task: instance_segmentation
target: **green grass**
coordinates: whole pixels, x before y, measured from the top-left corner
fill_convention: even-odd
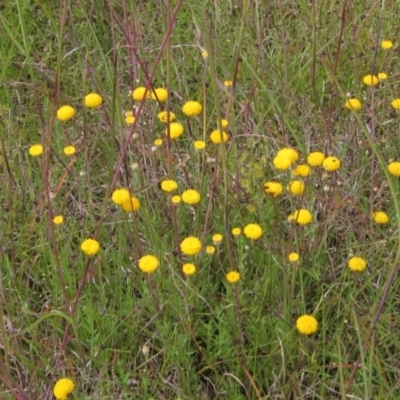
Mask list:
[[[368,9],[363,1],[318,3],[301,1],[160,2],[156,0],[109,6],[101,2],[49,2],[20,0],[14,5],[3,5],[0,16],[0,71],[1,205],[0,229],[3,233],[0,256],[0,397],[6,399],[51,399],[55,381],[68,376],[77,384],[69,399],[347,399],[391,399],[398,392],[400,364],[398,274],[400,230],[399,181],[387,172],[387,163],[399,159],[398,112],[389,106],[399,89],[395,49],[384,51],[378,46],[382,39],[394,39],[398,6],[378,2]],[[291,171],[277,171],[272,162],[279,149],[295,147],[303,163],[310,151],[321,151],[341,159],[341,170],[328,174],[319,166],[305,179],[306,194],[296,197],[286,191]],[[194,206],[171,204],[169,195],[160,190],[160,182],[168,177],[179,182],[178,194],[191,187],[201,192],[201,202]],[[194,258],[183,255],[178,245],[186,236],[198,236],[206,248],[215,233],[223,234],[224,240],[211,257],[204,250]],[[184,135],[168,144],[157,113],[168,106],[185,127]],[[130,93],[137,86],[167,87],[170,95],[166,104],[149,100],[133,103]],[[114,188],[128,187],[141,203],[139,211],[129,215],[110,200]],[[304,337],[296,329],[296,319],[303,314],[313,314],[320,324],[316,334]],[[264,229],[260,240],[233,237],[230,229],[257,222]],[[222,117],[229,119],[229,142],[214,146],[208,138]],[[300,207],[313,213],[313,223],[303,227],[288,222],[287,217]],[[161,262],[154,274],[143,274],[137,263],[144,254],[154,254]],[[199,100],[204,113],[187,120],[180,110],[186,100]],[[89,258],[80,251],[80,243],[92,236],[102,245],[99,254]],[[390,77],[374,89],[361,84],[363,75],[386,71]],[[84,95],[94,90],[104,98],[103,106],[89,111],[83,104]],[[352,255],[362,256],[369,263],[366,272],[352,273],[346,265]],[[75,117],[64,124],[56,119],[56,110],[66,103],[78,109]],[[275,198],[263,194],[263,183],[274,180],[282,183],[285,193]],[[362,100],[363,108],[355,113],[343,107],[347,94]],[[385,210],[391,218],[388,225],[378,226],[370,219],[375,210]],[[197,274],[186,278],[181,272],[182,263],[194,261]],[[29,157],[28,148],[37,142],[45,146],[42,157]],[[229,285],[224,275],[231,270],[240,271],[241,280]],[[135,127],[125,124],[124,111],[136,111]],[[193,140],[205,140],[208,144],[202,154],[194,149]],[[62,153],[65,145],[75,145],[77,154],[69,158]],[[291,266],[287,256],[293,251],[300,253],[300,263]],[[54,225],[51,218],[60,213],[66,218],[62,225]],[[156,138],[164,138],[162,147],[153,146]],[[226,79],[236,82],[233,88],[224,87]]]

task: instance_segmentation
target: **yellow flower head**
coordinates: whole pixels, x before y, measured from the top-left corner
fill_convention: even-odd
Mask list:
[[[129,125],[133,125],[135,123],[136,119],[133,115],[130,115],[125,117],[125,122]]]
[[[381,211],[378,211],[373,213],[373,221],[377,224],[383,225],[388,223],[389,221],[389,217],[385,212]]]
[[[240,279],[240,273],[236,271],[230,271],[230,272],[226,274],[226,278],[229,283],[235,283],[239,281]]]
[[[181,196],[177,195],[175,195],[171,197],[171,202],[175,205],[179,204],[181,201]]]
[[[277,197],[281,195],[283,191],[283,187],[282,186],[279,182],[272,181],[264,183],[263,187],[266,194],[271,195],[274,197]]]
[[[399,110],[400,110],[400,99],[398,98],[394,99],[391,103],[391,105],[394,109]]]
[[[310,335],[315,333],[318,329],[318,322],[316,318],[310,315],[304,315],[300,317],[299,317],[296,322],[296,327],[299,332],[300,333],[306,335]]]
[[[182,108],[182,112],[187,116],[189,117],[191,116],[195,116],[201,113],[202,111],[202,106],[199,102],[195,101],[189,101],[185,103]]]
[[[194,142],[194,147],[197,148],[195,149],[200,151],[202,150],[206,147],[206,143],[204,141],[200,140]]]
[[[185,191],[184,191],[181,196],[183,202],[187,204],[197,204],[199,201],[200,203],[201,198],[200,193],[193,189],[189,189]]]
[[[206,246],[206,253],[211,256],[212,255],[215,253],[216,249],[214,246]]]
[[[290,261],[292,263],[297,263],[299,259],[299,254],[297,252],[293,252],[288,255],[289,262]]]
[[[63,378],[59,380],[58,380],[55,385],[53,391],[54,397],[58,400],[67,400],[69,394],[74,390],[75,386],[74,382],[71,379],[67,378]]]
[[[294,214],[290,215],[289,215],[288,219],[289,221],[293,221],[299,224],[300,225],[306,225],[312,222],[312,214],[306,209],[299,209],[294,212]]]
[[[311,172],[311,169],[309,165],[305,164],[301,164],[291,171],[291,174],[294,176],[308,177]]]
[[[286,156],[276,156],[273,161],[274,166],[279,170],[285,170],[289,168],[292,164],[292,162],[290,158]]]
[[[369,74],[363,77],[363,83],[368,86],[377,86],[379,83],[379,78],[377,76]]]
[[[64,221],[64,217],[61,215],[55,215],[53,219],[53,223],[56,225],[62,224]]]
[[[161,183],[161,189],[166,192],[171,192],[177,189],[178,187],[178,185],[176,181],[168,179],[169,180],[163,180]]]
[[[389,173],[396,177],[400,177],[400,162],[392,162],[388,165],[388,169]]]
[[[142,257],[141,257],[138,265],[140,270],[146,273],[151,273],[155,271],[158,267],[159,265],[159,261],[156,256],[150,255],[146,255]]]
[[[244,231],[243,231],[245,236],[250,239],[255,240],[259,239],[262,236],[263,232],[263,231],[260,225],[256,224],[249,224],[245,226]]]
[[[121,205],[124,211],[129,212],[133,212],[139,209],[141,205],[139,200],[135,197],[132,196],[129,200],[125,202]]]
[[[100,106],[103,102],[103,98],[97,93],[89,93],[89,94],[85,96],[84,103],[86,107],[91,108],[95,108]]]
[[[221,119],[220,124],[222,128],[225,128],[229,125],[229,121],[225,119]]]
[[[162,145],[163,144],[163,140],[161,139],[155,139],[154,141],[154,145],[158,147]]]
[[[285,157],[289,158],[290,162],[292,163],[298,160],[299,156],[298,152],[295,149],[291,148],[284,148],[280,150],[279,150],[276,157]]]
[[[309,165],[314,167],[323,165],[322,164],[325,159],[325,154],[321,152],[312,152],[308,155],[307,160],[307,162]]]
[[[324,159],[323,164],[322,164],[324,169],[327,171],[335,171],[339,169],[341,165],[341,163],[339,159],[335,157],[331,156]]]
[[[222,242],[223,236],[220,234],[214,234],[212,237],[213,243],[215,246],[219,246]]]
[[[241,229],[238,227],[234,227],[236,228],[233,228],[231,232],[234,237],[237,237],[241,235]]]
[[[169,124],[170,137],[171,139],[175,139],[181,136],[184,131],[184,128],[182,124],[175,122],[173,122]],[[165,131],[165,135],[168,136],[168,127]]]
[[[190,263],[187,263],[182,266],[182,272],[186,275],[193,275],[196,271],[196,266],[194,264]]]
[[[150,95],[153,100],[157,100],[160,102],[164,102],[166,101],[168,97],[168,93],[166,89],[162,88],[156,88],[155,90],[151,92],[151,95]]]
[[[228,80],[224,81],[224,86],[227,87],[231,87],[233,85],[233,81],[231,80]]]
[[[383,40],[381,43],[381,48],[385,50],[391,49],[393,46],[393,42],[388,40]]]
[[[304,182],[297,180],[293,181],[291,181],[287,187],[287,189],[291,194],[296,195],[301,195],[303,194],[305,190],[305,186]]]
[[[73,107],[68,105],[64,105],[57,110],[57,119],[64,122],[69,120],[75,116],[76,112],[76,111]]]
[[[94,255],[99,251],[100,247],[99,243],[97,240],[93,239],[87,239],[83,241],[81,245],[81,249],[85,254],[90,255],[88,256]]]
[[[352,257],[348,262],[348,268],[351,270],[355,272],[361,272],[365,270],[367,265],[367,263],[363,258],[359,257]]]
[[[113,192],[112,196],[112,200],[115,204],[120,205],[129,201],[131,197],[129,192],[127,189],[123,188],[121,189],[117,189]]]
[[[181,250],[183,254],[188,255],[195,255],[199,253],[201,251],[202,247],[201,241],[197,238],[192,236],[186,238],[181,242],[180,247]]]
[[[362,108],[362,105],[360,101],[356,98],[350,98],[345,102],[345,106],[347,109],[356,111]]]
[[[43,151],[43,146],[40,144],[35,144],[37,145],[32,145],[29,149],[29,155],[33,157],[37,157],[41,155],[42,155]]]
[[[384,72],[380,72],[379,74],[378,72],[378,77],[380,81],[385,80],[388,78],[388,74]]]
[[[225,131],[215,130],[211,132],[210,137],[211,142],[215,144],[219,144],[227,142],[229,140],[229,136]]]
[[[172,112],[170,110],[169,114],[167,111],[161,111],[158,115],[158,119],[163,123],[174,122],[176,119],[176,115]],[[169,122],[168,119],[168,115],[169,117]]]
[[[135,89],[134,89],[132,93],[132,96],[133,100],[138,101],[140,101],[144,99],[149,97],[149,91],[146,92],[146,88],[144,87],[139,87]]]

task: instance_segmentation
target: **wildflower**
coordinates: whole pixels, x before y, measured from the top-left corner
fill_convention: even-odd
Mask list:
[[[178,185],[176,181],[168,179],[169,180],[163,180],[161,183],[161,189],[166,192],[171,192],[177,189],[178,187]]]
[[[303,194],[305,190],[305,186],[304,182],[297,180],[293,181],[291,181],[287,187],[287,190],[290,191],[291,194],[296,195],[301,195]]]
[[[226,278],[229,283],[235,283],[239,281],[240,279],[240,273],[236,271],[230,271],[230,272],[226,274]]]
[[[76,111],[72,106],[66,105],[64,105],[57,110],[57,119],[64,122],[69,120],[74,117],[75,113],[76,115]]]
[[[311,169],[309,165],[305,164],[301,164],[291,171],[291,173],[293,176],[297,176],[306,177],[310,175]]]
[[[191,116],[195,116],[201,113],[202,111],[202,106],[199,102],[195,101],[189,101],[185,103],[182,108],[182,112],[187,116],[189,117]]]
[[[372,217],[374,222],[377,224],[382,225],[387,224],[389,221],[389,217],[385,212],[381,211],[376,211],[378,212],[374,212]]]
[[[95,108],[100,106],[103,102],[103,98],[97,93],[89,93],[89,94],[85,96],[84,102],[86,107],[91,108]]]
[[[134,114],[132,110],[129,110],[125,111],[124,116],[126,117],[131,116],[135,115]]]
[[[202,50],[201,53],[202,57],[205,59],[207,59],[208,55],[208,52],[206,50]]]
[[[181,136],[184,130],[184,128],[182,124],[175,122],[173,122],[169,124],[169,130],[168,127],[165,131],[165,135],[168,136],[168,132],[170,132],[170,137],[171,139],[175,139]]]
[[[160,102],[164,102],[166,101],[168,97],[168,93],[166,89],[162,88],[157,88],[153,91],[152,91],[150,95],[153,100],[157,100]]]
[[[299,254],[295,252],[293,252],[288,255],[289,262],[290,261],[292,263],[296,263],[299,259]]]
[[[55,215],[53,219],[53,223],[56,225],[62,224],[64,221],[64,217],[61,215]]]
[[[400,162],[392,162],[388,165],[388,169],[389,173],[396,177],[400,177]]]
[[[260,225],[256,224],[249,224],[245,226],[244,231],[243,231],[246,237],[253,240],[257,240],[258,239],[262,236],[263,232],[263,231]]]
[[[288,219],[289,221],[293,221],[299,224],[300,225],[306,225],[312,222],[312,214],[306,209],[299,209],[294,212],[294,214],[290,215],[289,215]]]
[[[215,253],[216,249],[214,246],[206,246],[206,253],[209,255],[213,255]]]
[[[180,203],[181,201],[181,196],[177,195],[175,195],[171,197],[171,202],[176,205]]]
[[[194,142],[194,147],[197,148],[195,149],[200,151],[203,150],[205,148],[206,144],[204,141],[199,140]]]
[[[161,139],[155,139],[154,141],[154,145],[158,147],[162,145],[163,144],[163,140]]]
[[[362,106],[361,101],[356,98],[349,98],[345,103],[345,107],[348,109],[357,111],[358,110],[362,108]]]
[[[41,155],[42,155],[43,151],[43,146],[39,144],[35,144],[37,145],[32,145],[29,149],[29,155],[31,155],[33,157],[37,157]]]
[[[144,99],[149,97],[149,91],[144,87],[139,87],[135,89],[134,89],[132,93],[132,96],[133,100],[138,101],[140,101]]]
[[[323,164],[322,164],[324,169],[327,171],[335,171],[339,169],[341,165],[341,163],[339,159],[335,157],[331,156],[324,159]]]
[[[100,247],[99,243],[97,240],[93,239],[87,239],[83,241],[81,245],[81,250],[88,255],[94,255],[99,251]]]
[[[222,240],[223,236],[220,234],[214,234],[212,237],[213,243],[215,246],[219,246],[222,242]]]
[[[300,317],[299,317],[296,322],[296,326],[299,333],[306,335],[310,335],[316,332],[318,328],[318,322],[316,318],[310,315],[304,315]]]
[[[307,157],[307,163],[311,166],[315,167],[316,166],[320,166],[322,165],[324,160],[325,160],[325,154],[321,152],[311,152]]]
[[[265,193],[273,196],[273,197],[277,197],[281,195],[283,191],[282,185],[279,182],[271,181],[269,182],[264,183],[264,191]]]
[[[279,170],[285,170],[291,167],[292,162],[289,157],[281,156],[276,156],[273,161],[274,166]]]
[[[229,140],[229,136],[225,131],[215,130],[213,131],[212,131],[210,135],[210,139],[214,144],[218,144],[227,142]]]
[[[138,266],[140,270],[146,273],[151,273],[155,271],[158,267],[159,265],[159,261],[156,256],[150,255],[146,255],[142,257],[139,260]]]
[[[365,270],[367,265],[367,263],[363,258],[359,257],[352,257],[348,262],[348,268],[351,270],[355,272],[361,272]]]
[[[228,80],[224,81],[224,86],[227,87],[231,87],[233,85],[233,81],[231,80]]]
[[[112,196],[112,200],[115,204],[120,205],[129,201],[130,197],[130,194],[128,190],[124,188],[120,189],[116,189],[113,193]]]
[[[394,99],[391,103],[391,104],[394,109],[399,110],[400,108],[400,99],[398,98]]]
[[[385,50],[391,49],[393,46],[393,42],[388,40],[383,40],[381,43],[381,48]]]
[[[76,148],[73,146],[67,146],[65,147],[64,147],[63,151],[65,155],[70,156],[74,155],[76,151]]]
[[[182,201],[187,204],[195,204],[199,203],[201,198],[200,193],[193,189],[188,189],[181,194]]]
[[[222,128],[224,128],[228,126],[229,125],[229,121],[225,119],[221,119],[220,124]]]
[[[298,152],[295,149],[291,148],[284,148],[280,150],[279,150],[277,154],[277,157],[288,157],[291,162],[292,163],[298,160],[299,156]]]
[[[67,400],[68,395],[74,390],[75,386],[74,382],[71,379],[67,378],[62,378],[57,381],[54,387],[53,392],[54,395],[57,400]]]
[[[385,80],[389,77],[388,76],[387,73],[381,72],[379,74],[378,72],[378,77],[380,81]]]
[[[134,116],[126,116],[125,118],[125,122],[129,125],[133,125],[135,123],[136,119]]]
[[[125,202],[121,205],[124,211],[129,212],[133,212],[139,209],[141,205],[139,200],[135,197],[132,196],[129,200]]]
[[[234,227],[236,228],[233,228],[231,232],[234,237],[237,237],[241,235],[241,229],[238,227]]]
[[[186,238],[181,242],[180,247],[181,250],[183,254],[188,255],[195,255],[199,253],[201,251],[202,247],[201,241],[197,238],[192,236]]]
[[[169,111],[161,111],[158,115],[158,119],[162,122],[164,123],[173,122],[176,120],[176,116],[173,112]],[[169,116],[169,121],[168,119]]]
[[[196,272],[196,268],[194,264],[190,263],[187,263],[182,266],[182,272],[186,275],[192,275]]]
[[[379,83],[379,78],[377,76],[369,74],[363,77],[363,83],[368,86],[377,86]]]

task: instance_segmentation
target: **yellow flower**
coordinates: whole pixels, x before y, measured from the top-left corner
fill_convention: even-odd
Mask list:
[[[138,265],[140,270],[146,273],[151,273],[155,271],[158,267],[159,265],[159,261],[155,256],[151,255],[146,255],[142,257],[141,257]]]
[[[210,136],[210,140],[215,144],[219,144],[227,142],[229,140],[229,136],[225,131],[215,130],[211,132]]]
[[[386,80],[388,77],[387,73],[381,72],[379,74],[378,72],[378,77],[380,81],[382,80]]]
[[[223,236],[220,234],[214,234],[212,237],[213,243],[215,246],[219,246],[222,242],[222,240]]]
[[[181,242],[180,247],[181,250],[183,254],[188,255],[195,255],[199,253],[201,251],[202,247],[201,241],[197,238],[192,236],[186,238]]]
[[[57,110],[57,118],[61,121],[67,121],[74,117],[76,113],[76,111],[73,107],[68,105],[64,105]]]
[[[169,114],[167,111],[161,111],[158,115],[158,119],[162,122],[164,123],[173,122],[176,120],[176,115],[172,112],[170,110]],[[168,119],[168,113],[169,115],[169,122]]]
[[[314,333],[318,330],[318,322],[316,318],[310,315],[302,315],[304,316],[299,317],[296,322],[296,326],[299,332],[300,333],[306,335],[310,335]]]
[[[124,211],[129,212],[133,212],[139,209],[141,205],[139,200],[135,197],[132,196],[129,200],[125,202],[121,205]]]
[[[309,165],[305,164],[301,164],[291,171],[291,173],[293,176],[297,176],[306,177],[310,175],[311,169]]]
[[[400,108],[400,99],[398,98],[394,99],[391,103],[391,104],[394,109],[399,110]]]
[[[281,195],[283,191],[282,185],[279,182],[271,181],[269,182],[264,183],[263,188],[264,186],[264,191],[265,193],[273,196],[273,197],[277,197]]]
[[[345,107],[348,109],[357,111],[358,110],[362,108],[362,106],[361,101],[356,98],[349,98],[345,103]]]
[[[288,255],[288,258],[291,263],[295,263],[298,262],[299,258],[299,254],[295,252],[293,252]]]
[[[58,216],[54,216],[53,221],[54,224],[58,225],[63,223],[64,221],[64,217],[61,215],[56,215]]]
[[[293,221],[299,224],[300,225],[306,225],[312,222],[312,214],[306,209],[299,209],[294,212],[294,214],[290,215],[289,215],[288,219],[289,221]]]
[[[291,148],[284,148],[280,150],[279,150],[276,157],[285,157],[289,158],[290,162],[292,163],[298,160],[299,156],[298,152],[295,149]]]
[[[291,181],[287,187],[287,190],[290,191],[291,194],[296,195],[301,195],[303,194],[305,190],[305,186],[304,182],[297,180],[293,181]]]
[[[392,48],[393,46],[393,42],[388,40],[383,40],[381,43],[381,45],[382,49],[387,50]]]
[[[120,205],[129,201],[131,197],[129,192],[127,189],[123,188],[121,189],[117,189],[113,192],[112,196],[112,200],[115,204]]]
[[[230,272],[226,274],[226,278],[229,283],[235,283],[239,281],[240,279],[240,273],[236,271],[230,271]]]
[[[286,156],[276,156],[273,161],[274,166],[279,170],[285,170],[291,167],[292,162],[290,158]]]
[[[231,231],[233,236],[236,237],[240,236],[241,234],[241,229],[238,227],[236,227],[231,230],[233,231]]]
[[[149,97],[149,91],[146,92],[146,88],[144,87],[139,87],[134,90],[133,89],[132,96],[133,100],[138,101],[140,101],[144,99]]]
[[[169,180],[163,180],[161,183],[161,189],[166,192],[171,192],[177,189],[178,187],[178,183],[177,185],[176,181],[168,179]]]
[[[389,222],[389,218],[387,214],[385,212],[381,211],[378,211],[373,213],[373,221],[377,224],[383,225],[388,223]]]
[[[97,240],[91,239],[87,239],[83,241],[81,245],[81,250],[88,255],[94,255],[99,251],[100,247],[99,243]]]
[[[73,146],[67,146],[65,147],[64,147],[63,151],[65,155],[70,156],[75,154],[76,150],[77,149]]]
[[[228,126],[229,125],[229,121],[225,119],[221,119],[220,124],[222,128],[224,128]]]
[[[341,163],[339,159],[335,157],[331,156],[324,159],[323,164],[322,164],[324,169],[327,171],[335,171],[339,169],[341,165]]]
[[[194,147],[197,148],[195,149],[200,151],[202,150],[206,147],[206,143],[203,141],[199,140],[194,142]]]
[[[257,240],[258,239],[262,236],[263,232],[263,231],[260,225],[256,224],[249,224],[245,226],[244,231],[243,231],[246,237],[253,240]]]
[[[196,272],[196,268],[194,264],[190,263],[187,263],[182,266],[182,272],[186,275],[192,275]]]
[[[180,203],[181,201],[181,197],[179,195],[175,195],[171,197],[171,202],[176,205]]]
[[[126,116],[125,118],[125,122],[129,125],[133,125],[135,122],[136,118],[133,116]]]
[[[369,74],[363,77],[363,83],[368,86],[377,86],[379,83],[379,78],[377,76]]]
[[[400,162],[391,162],[388,166],[388,170],[390,173],[391,174],[396,177],[400,177]]]
[[[89,94],[85,96],[84,102],[86,107],[91,108],[95,108],[100,106],[103,102],[103,98],[97,93],[89,93]]]
[[[182,124],[175,122],[173,122],[169,124],[170,137],[171,139],[175,139],[181,136],[184,131],[184,128]],[[168,136],[168,127],[165,131],[165,135]]]
[[[163,140],[161,139],[155,139],[154,141],[154,145],[158,147],[162,145],[163,144]]]
[[[205,59],[207,59],[208,55],[208,52],[206,50],[202,50],[201,53],[202,57]]]
[[[197,204],[199,201],[200,203],[201,198],[200,193],[193,189],[189,189],[185,191],[184,191],[181,196],[183,202],[187,204]]]
[[[53,392],[54,395],[57,400],[67,400],[69,394],[74,390],[75,386],[74,382],[71,379],[67,378],[62,378],[57,381],[54,387]]]
[[[316,166],[320,166],[322,165],[324,160],[325,160],[325,154],[321,152],[312,152],[308,155],[307,159],[307,163],[311,166],[315,167]]]
[[[29,149],[29,155],[31,155],[33,157],[37,157],[41,155],[42,155],[43,151],[43,146],[39,144],[35,144],[37,145],[32,145]]]
[[[168,93],[166,89],[162,88],[156,88],[155,90],[151,92],[151,95],[150,95],[153,100],[157,100],[157,98],[159,102],[164,102],[166,101],[168,97]]]
[[[361,272],[365,270],[367,265],[367,263],[363,258],[359,257],[352,257],[348,262],[348,268],[351,270],[355,272]]]
[[[224,86],[227,87],[231,87],[233,85],[233,81],[231,80],[228,80],[224,81]]]
[[[201,113],[202,111],[202,106],[199,102],[195,101],[189,101],[185,103],[182,108],[182,112],[187,116],[195,116]]]
[[[214,246],[206,246],[206,253],[209,255],[213,255],[215,253],[216,249]]]

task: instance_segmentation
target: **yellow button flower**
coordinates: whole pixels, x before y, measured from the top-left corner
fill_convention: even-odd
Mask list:
[[[378,211],[373,213],[373,220],[376,224],[383,225],[388,223],[389,221],[389,217],[385,212],[381,211]]]
[[[400,108],[400,99],[398,98],[394,99],[391,103],[391,105],[394,109],[399,110]]]
[[[61,215],[55,215],[53,219],[53,223],[56,225],[62,224],[64,221],[64,217]]]
[[[132,196],[131,199],[121,204],[122,207],[124,211],[129,212],[133,212],[139,209],[141,205],[139,200],[135,197]]]
[[[322,166],[323,164],[323,168],[327,171],[331,171],[330,172],[338,170],[340,168],[341,164],[340,160],[338,158],[331,156],[324,159]]]
[[[291,162],[292,163],[298,160],[299,156],[298,152],[295,149],[291,148],[284,148],[280,150],[279,150],[276,156],[277,157],[288,157]]]
[[[73,146],[67,146],[65,147],[64,147],[63,151],[65,155],[70,156],[74,155],[76,151],[76,148]]]
[[[182,124],[175,122],[173,122],[169,124],[169,128],[170,136],[171,139],[175,139],[179,137],[183,134],[184,130],[184,128]],[[168,136],[168,127],[165,131],[165,135]]]
[[[306,335],[310,335],[315,333],[318,329],[318,322],[316,318],[310,315],[304,315],[300,317],[299,317],[296,322],[296,327],[299,332],[300,333]]]
[[[311,152],[307,157],[307,162],[309,165],[314,167],[323,165],[322,164],[325,159],[325,154],[321,152]]]
[[[63,378],[59,380],[58,380],[55,385],[53,391],[54,397],[58,400],[67,400],[69,394],[74,390],[75,386],[74,382],[71,379],[67,378]]]
[[[263,231],[260,225],[256,224],[249,224],[245,226],[244,231],[243,231],[245,236],[250,239],[255,240],[259,239],[262,236],[263,232]]]
[[[294,214],[290,215],[289,215],[288,219],[289,221],[293,221],[299,224],[300,225],[306,225],[312,222],[312,214],[306,209],[299,209],[294,212]]]
[[[157,100],[160,102],[164,102],[166,101],[168,97],[168,93],[166,89],[162,88],[156,88],[155,90],[151,92],[151,95],[150,95],[153,100]]]
[[[170,110],[169,114],[167,111],[161,111],[157,116],[160,121],[164,123],[173,122],[176,120],[176,115],[172,112]],[[168,122],[168,118],[169,116],[169,120]]]
[[[150,255],[146,255],[140,258],[138,266],[140,270],[146,273],[151,273],[155,271],[158,267],[159,265],[159,261],[156,256]]]
[[[98,241],[94,239],[87,239],[83,241],[81,245],[81,250],[86,254],[90,256],[95,254],[99,252],[100,246]]]
[[[356,98],[349,98],[345,103],[345,107],[348,109],[357,111],[358,110],[362,108],[362,106],[361,101]]]
[[[274,166],[279,170],[285,170],[289,168],[292,164],[292,162],[290,158],[286,156],[276,156],[273,161]]]
[[[68,105],[64,105],[57,110],[57,119],[64,122],[69,120],[75,116],[76,112],[76,111],[73,107]]]
[[[230,272],[226,274],[226,278],[229,283],[235,283],[239,281],[240,279],[240,273],[236,271],[230,271]]]
[[[187,204],[194,205],[192,204],[196,204],[200,202],[201,198],[200,193],[193,189],[188,189],[181,194],[182,201]]]
[[[91,108],[95,108],[100,106],[103,102],[103,98],[97,93],[89,93],[89,94],[85,96],[84,103],[86,107]]]
[[[200,151],[204,149],[206,147],[206,143],[204,141],[200,140],[196,141],[195,140],[194,145],[195,149]]]
[[[305,164],[301,164],[291,171],[291,173],[293,176],[297,176],[306,177],[310,175],[311,171],[311,169],[309,165]]]
[[[201,241],[196,237],[191,236],[186,238],[180,243],[180,248],[183,254],[188,255],[195,255],[199,253],[201,251],[202,247]]]
[[[389,173],[396,177],[400,177],[400,162],[392,162],[388,165],[388,169]]]
[[[290,261],[292,263],[297,263],[299,259],[300,258],[298,253],[297,252],[293,252],[288,255],[289,262]]]
[[[211,142],[215,144],[219,144],[227,142],[229,140],[229,136],[225,131],[215,130],[211,132],[210,137]]]
[[[368,86],[377,86],[379,83],[379,78],[377,76],[369,74],[363,77],[363,83]]]
[[[202,111],[202,106],[199,102],[195,101],[189,101],[185,103],[182,108],[182,112],[187,116],[189,117],[191,116],[195,116],[201,113]]]
[[[301,195],[303,194],[305,190],[305,186],[304,182],[297,180],[293,181],[291,181],[287,187],[287,189],[291,194],[296,195]]]
[[[37,157],[41,155],[42,155],[43,151],[43,146],[39,144],[35,144],[37,145],[32,145],[29,149],[29,155],[33,157]]]
[[[391,49],[393,46],[393,42],[388,40],[383,40],[381,43],[381,48],[385,50]]]
[[[214,246],[206,246],[206,253],[211,256],[212,255],[215,253],[216,249]]]
[[[266,194],[271,195],[274,197],[277,197],[281,195],[283,191],[283,187],[282,186],[279,182],[272,181],[264,183],[263,187]]]
[[[214,234],[212,237],[213,243],[215,246],[219,246],[222,242],[223,236],[220,234]]]
[[[187,263],[182,266],[182,272],[186,275],[193,275],[196,271],[196,266],[194,264],[190,263]]]
[[[149,91],[146,92],[146,88],[144,87],[139,87],[135,89],[134,89],[132,93],[132,96],[133,100],[138,101],[140,101],[144,99],[149,97]]]
[[[241,229],[238,227],[234,227],[236,228],[233,228],[231,232],[234,237],[237,237],[241,235]]]
[[[116,189],[113,193],[112,196],[112,200],[115,204],[120,205],[129,201],[131,196],[128,190],[124,188],[120,189]]]
[[[177,182],[173,180],[167,179],[168,180],[163,180],[161,183],[161,189],[166,192],[171,192],[177,189],[178,187],[178,186]]]
[[[348,268],[351,270],[355,272],[361,272],[365,270],[367,265],[367,263],[363,258],[359,257],[352,257],[348,262]]]

